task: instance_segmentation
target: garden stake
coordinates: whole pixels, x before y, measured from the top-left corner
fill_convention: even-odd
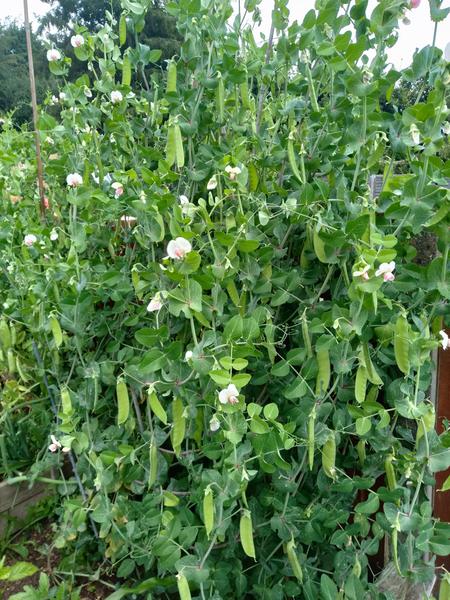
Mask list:
[[[38,182],[40,201],[40,212],[41,218],[44,218],[46,207],[43,173],[43,167],[41,155],[40,141],[38,127],[38,115],[35,78],[31,37],[31,32],[29,19],[28,0],[23,0],[24,12],[24,18],[28,59],[30,85],[32,105],[36,155]]]
[[[56,417],[57,423],[59,422],[57,406],[47,378],[43,361],[36,343],[33,340],[32,344],[33,352],[39,367],[42,371],[42,378],[50,399],[52,411]],[[78,473],[76,461],[72,452],[73,451],[67,452],[71,466],[74,475],[84,503],[87,502],[87,494]],[[93,532],[97,539],[99,536],[97,528],[91,514],[89,512],[89,518]]]

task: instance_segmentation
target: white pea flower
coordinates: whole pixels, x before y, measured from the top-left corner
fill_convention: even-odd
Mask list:
[[[50,234],[50,239],[51,241],[55,241],[59,239],[57,238],[59,237],[57,231],[54,229],[53,229]]]
[[[368,280],[369,278],[368,272],[370,268],[370,265],[365,265],[362,269],[354,271],[353,274],[354,277],[361,277],[365,280]]]
[[[212,432],[217,432],[220,427],[220,422],[216,415],[215,415],[210,419],[209,423],[209,427]]]
[[[50,145],[54,145],[55,141],[54,143],[53,137],[52,139],[50,136],[47,136],[45,139],[45,143],[49,144]]]
[[[121,92],[117,90],[115,90],[111,92],[111,101],[114,105],[115,104],[122,102],[123,98],[123,96]]]
[[[83,179],[81,175],[77,173],[72,173],[67,176],[66,181],[67,185],[70,187],[75,188],[83,184]]]
[[[65,92],[60,92],[59,95],[59,99],[62,101],[66,100],[67,95],[66,94]]]
[[[150,312],[154,312],[159,311],[162,307],[163,305],[160,298],[160,294],[158,292],[151,300],[148,305],[147,307],[147,311]]]
[[[393,273],[396,267],[396,265],[394,261],[392,261],[388,263],[381,263],[379,267],[375,273],[376,277],[382,275],[385,282],[387,282],[394,281],[395,277]]]
[[[65,453],[70,452],[70,448],[68,447],[62,447],[62,445],[53,434],[49,437],[51,437],[52,443],[48,446],[49,451],[53,452],[53,453],[60,449]]]
[[[146,204],[146,195],[144,191],[141,191],[139,195],[140,201],[144,204]]]
[[[91,98],[93,95],[91,89],[89,87],[85,86],[84,89],[84,94],[86,98]]]
[[[33,246],[37,241],[37,237],[35,235],[31,234],[27,234],[24,238],[24,244],[29,247]]]
[[[439,331],[439,335],[440,335],[442,339],[441,340],[442,349],[445,350],[447,350],[450,346],[450,342],[449,337],[445,331],[444,330],[440,330],[442,331]]]
[[[53,48],[47,51],[47,60],[50,62],[55,62],[60,60],[61,58],[61,54],[58,49]]]
[[[179,198],[179,202],[181,206],[185,206],[189,204],[189,200],[187,196],[185,195],[180,195]]]
[[[237,404],[239,400],[238,401],[239,392],[234,384],[229,384],[227,387],[219,392],[219,399],[220,403],[225,404]]]
[[[186,362],[190,361],[193,357],[193,352],[189,350],[185,352],[185,360]]]
[[[50,102],[51,105],[55,105],[59,103],[59,99],[56,95],[52,95]]]
[[[442,133],[445,135],[449,136],[450,134],[450,121],[446,121],[443,125],[442,128]]]
[[[108,172],[104,177],[104,182],[108,185],[110,185],[112,182],[112,178],[110,174]]]
[[[115,191],[115,195],[116,197],[120,197],[124,192],[124,188],[122,183],[118,182],[113,182],[111,185],[111,186]]]
[[[169,241],[167,248],[167,252],[169,257],[176,260],[181,260],[193,249],[189,241],[182,237],[177,237],[176,239]]]
[[[71,37],[71,43],[72,47],[77,48],[79,48],[84,45],[85,41],[83,36],[79,34],[78,34]]]
[[[126,215],[122,215],[120,219],[121,223],[125,225],[131,226],[137,223],[137,218],[133,216]]]
[[[211,190],[209,191],[216,189],[218,184],[216,175],[213,175],[210,179],[207,184],[207,190]]]
[[[412,123],[409,130],[411,138],[414,144],[417,145],[420,143],[420,132],[416,125]]]
[[[237,175],[238,175],[242,172],[240,168],[238,167],[232,167],[229,165],[228,164],[225,168],[225,170],[228,174],[231,180],[235,180]]]
[[[98,185],[100,181],[99,178],[98,174],[96,172],[91,174],[92,178],[97,185]]]

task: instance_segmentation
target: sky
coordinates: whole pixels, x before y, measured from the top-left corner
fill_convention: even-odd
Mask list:
[[[409,18],[411,22],[409,25],[400,25],[399,40],[395,47],[390,50],[389,57],[397,69],[406,68],[411,62],[412,56],[416,48],[421,48],[431,43],[433,35],[433,24],[429,15],[429,8],[427,0],[422,0],[419,8],[409,11]],[[0,20],[9,16],[18,19],[23,19],[23,0],[0,0]],[[308,10],[314,7],[314,0],[290,0],[289,5],[292,20],[301,20]],[[438,26],[437,46],[443,49],[450,41],[450,16]],[[270,28],[271,12],[273,5],[273,0],[262,0],[261,8],[263,17],[262,31],[267,34]],[[43,15],[49,7],[40,0],[28,0],[29,5],[30,19],[35,15]],[[376,4],[376,0],[370,0],[368,8],[373,8]],[[442,7],[450,7],[450,0],[444,0]]]

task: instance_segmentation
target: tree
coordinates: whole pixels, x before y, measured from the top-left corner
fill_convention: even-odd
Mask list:
[[[19,124],[31,120],[30,91],[28,73],[28,63],[25,33],[25,28],[12,21],[7,21],[0,25],[0,54],[2,58],[0,65],[0,112],[4,113],[14,109],[14,120]],[[43,43],[37,36],[33,34],[32,41],[37,87],[37,99],[41,102],[47,90],[53,86],[52,78],[48,70],[46,56],[46,49]]]

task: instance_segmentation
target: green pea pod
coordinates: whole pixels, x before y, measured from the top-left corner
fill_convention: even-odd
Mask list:
[[[166,426],[168,421],[166,412],[160,402],[155,392],[152,388],[149,388],[148,393],[148,402],[150,407],[153,412],[158,418],[161,422],[162,421]]]
[[[394,336],[394,352],[397,365],[401,372],[408,375],[410,369],[409,348],[409,329],[407,320],[404,315],[400,315],[396,322]]]
[[[126,55],[125,55],[123,59],[122,70],[122,85],[126,86],[130,86],[131,82],[131,63],[128,54]]]
[[[122,46],[124,45],[126,41],[127,31],[127,27],[126,18],[125,14],[122,14],[119,21],[119,45]]]
[[[435,426],[435,409],[430,403],[427,408],[427,412],[421,417],[418,423],[417,431],[416,436],[416,445],[420,439],[424,436],[425,432],[429,432],[433,430]]]
[[[186,578],[183,574],[179,573],[176,577],[177,581],[177,585],[180,598],[180,600],[191,600],[191,595],[189,586],[188,582]]]
[[[154,440],[153,440],[150,446],[150,457],[149,455],[150,463],[149,473],[148,486],[149,490],[154,484],[157,478],[158,464],[158,454],[157,447]]]
[[[249,190],[254,193],[257,189],[259,184],[259,180],[258,173],[256,167],[254,163],[249,163],[248,168],[248,178]]]
[[[238,307],[240,306],[240,297],[237,289],[235,284],[233,280],[232,280],[227,284],[226,288],[229,296],[235,306]]]
[[[184,407],[182,402],[179,398],[175,398],[172,404],[172,427],[171,436],[172,446],[174,451],[177,456],[179,456],[181,449],[181,445],[184,439],[185,433],[186,424],[186,420],[184,416]]]
[[[363,354],[367,375],[368,380],[374,385],[380,386],[383,385],[383,382],[379,376],[372,362],[370,355],[369,347],[367,342],[363,342]]]
[[[175,126],[172,124],[168,126],[167,134],[166,151],[166,161],[171,168],[175,162],[176,158],[176,154],[177,140]]]
[[[325,473],[328,477],[334,480],[336,476],[335,462],[336,454],[336,449],[335,434],[332,432],[328,439],[324,445],[322,451],[322,466]]]
[[[316,93],[311,71],[309,65],[306,65],[306,70],[309,90],[309,94],[311,103],[311,106],[314,112],[319,112],[319,105],[318,105]]]
[[[389,490],[394,491],[397,487],[395,471],[392,463],[393,459],[393,455],[388,455],[385,460],[385,468],[386,478],[388,485]]]
[[[129,416],[129,398],[128,391],[126,383],[123,378],[119,378],[116,383],[116,392],[118,404],[118,426],[126,422]]]
[[[60,324],[57,318],[53,315],[52,314],[49,318],[49,322],[56,348],[60,347],[63,341],[63,336]]]
[[[304,182],[297,165],[294,147],[294,132],[291,132],[288,137],[287,150],[288,157],[290,166],[293,173],[300,183],[304,185]]]
[[[313,355],[313,354],[311,342],[308,325],[307,319],[305,314],[303,314],[301,320],[302,334],[304,342],[307,351],[307,355],[310,359]]]
[[[295,551],[296,546],[294,541],[292,538],[286,545],[286,552],[291,567],[294,575],[301,584],[303,581],[303,572],[297,555]]]
[[[26,383],[30,380],[29,379],[25,373],[22,367],[20,360],[18,356],[16,356],[16,365],[17,371],[22,381]]]
[[[316,411],[314,406],[309,416],[308,423],[308,452],[309,466],[310,472],[313,468],[314,461],[315,441],[315,427]]]
[[[358,403],[361,404],[365,401],[366,394],[367,380],[367,372],[365,366],[359,365],[356,375],[355,384],[355,397]]]
[[[325,250],[325,245],[318,232],[315,228],[313,234],[313,245],[314,251],[319,261],[323,263],[327,263],[328,259]]]
[[[214,527],[214,499],[212,490],[210,486],[207,486],[204,493],[203,506],[204,521],[206,533],[209,540],[210,534]]]
[[[359,579],[360,576],[362,571],[360,562],[358,558],[359,557],[355,557],[355,561],[352,569],[352,573]]]
[[[71,415],[73,411],[72,406],[71,398],[69,390],[67,388],[63,388],[61,391],[61,399],[62,413],[66,416],[67,416]]]
[[[244,81],[240,84],[240,88],[241,100],[242,104],[245,109],[249,109],[251,108],[249,95],[248,83],[247,76]]]
[[[398,553],[398,530],[394,527],[392,530],[392,548],[393,562],[397,572],[402,578],[403,576],[400,566],[399,562]]]
[[[216,109],[218,114],[219,122],[223,124],[225,117],[225,102],[224,97],[225,93],[224,88],[224,84],[222,76],[220,74],[219,78],[218,83],[216,90]]]
[[[167,85],[166,89],[167,93],[177,93],[177,68],[176,64],[173,60],[169,62],[167,69]]]
[[[12,322],[10,325],[11,342],[11,346],[14,347],[15,347],[17,340],[17,334],[15,326]]]
[[[356,446],[357,452],[361,467],[362,465],[363,467],[366,459],[366,452],[365,447],[366,443],[365,440],[360,439],[362,440],[359,440]]]
[[[441,581],[439,591],[439,599],[437,600],[450,600],[450,574],[446,572]]]
[[[12,344],[11,341],[11,333],[7,323],[5,319],[1,319],[0,322],[0,343],[2,348],[5,352],[9,349],[10,349]]]
[[[240,538],[242,547],[246,555],[256,560],[255,547],[254,548],[253,531],[251,513],[249,510],[244,509],[241,516],[240,521]]]
[[[184,165],[185,159],[183,145],[183,141],[180,127],[177,123],[175,126],[174,124],[175,133],[175,137],[176,159],[177,167],[181,169]]]
[[[7,352],[7,356],[8,370],[9,374],[13,375],[12,374],[16,373],[17,368],[15,355],[13,349],[9,348]]]
[[[317,356],[318,370],[316,382],[316,389],[315,391],[316,395],[324,395],[327,390],[329,386],[330,380],[330,362],[329,353],[327,349],[322,349],[317,351]]]

